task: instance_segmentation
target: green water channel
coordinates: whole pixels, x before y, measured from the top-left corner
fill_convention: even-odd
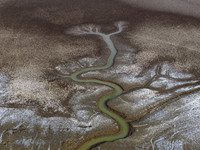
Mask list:
[[[113,65],[115,57],[117,53],[117,51],[110,37],[112,34],[107,35],[105,34],[101,34],[101,35],[106,43],[111,52],[106,64],[104,66],[98,67],[92,67],[83,69],[74,73],[70,76],[71,79],[77,82],[97,83],[100,84],[108,86],[114,89],[114,92],[108,95],[101,97],[98,102],[98,106],[100,110],[109,116],[117,122],[119,126],[120,130],[119,132],[113,135],[104,136],[92,139],[88,141],[78,148],[78,150],[87,150],[96,145],[105,142],[109,142],[114,141],[127,136],[129,132],[129,126],[127,122],[121,117],[115,113],[108,109],[108,108],[106,105],[107,101],[114,98],[122,94],[123,90],[120,86],[114,83],[108,81],[104,81],[96,79],[82,79],[78,78],[78,76],[89,71],[101,70],[110,68]]]

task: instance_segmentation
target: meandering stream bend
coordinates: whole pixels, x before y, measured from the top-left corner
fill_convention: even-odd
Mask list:
[[[106,105],[107,101],[114,98],[122,94],[123,90],[120,86],[114,83],[108,81],[104,81],[96,79],[84,79],[78,78],[78,76],[89,71],[101,70],[110,68],[113,65],[115,57],[117,53],[117,51],[110,37],[113,35],[120,33],[122,30],[122,25],[120,24],[118,24],[118,30],[119,31],[108,34],[101,33],[96,30],[96,32],[93,31],[93,29],[90,29],[90,31],[86,33],[88,34],[92,34],[96,35],[101,36],[106,43],[111,52],[106,64],[104,66],[98,67],[92,67],[83,69],[71,74],[69,77],[73,80],[77,82],[97,83],[100,84],[108,86],[114,89],[114,93],[113,91],[111,94],[104,96],[101,97],[98,101],[98,106],[101,111],[109,116],[117,122],[119,126],[120,130],[119,132],[113,135],[104,136],[92,139],[88,141],[79,147],[78,150],[87,150],[96,145],[105,142],[109,142],[114,141],[118,139],[123,138],[127,136],[129,132],[129,126],[127,122],[120,116],[108,109],[108,107]]]

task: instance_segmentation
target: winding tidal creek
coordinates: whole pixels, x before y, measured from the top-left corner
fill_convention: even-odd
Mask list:
[[[105,42],[110,50],[111,52],[106,64],[104,66],[96,67],[91,67],[80,70],[73,73],[69,76],[66,76],[77,82],[97,83],[111,87],[114,91],[112,93],[106,94],[99,98],[97,101],[98,106],[101,111],[106,114],[117,122],[120,131],[114,135],[104,136],[92,139],[88,141],[79,147],[78,150],[87,150],[91,148],[92,147],[104,142],[114,141],[123,138],[127,136],[129,132],[129,126],[126,120],[125,120],[120,116],[109,109],[106,104],[108,101],[122,94],[123,90],[118,84],[112,82],[99,80],[97,79],[79,78],[78,76],[84,73],[91,71],[101,70],[110,68],[113,65],[115,57],[117,53],[117,51],[111,39],[111,36],[118,34],[123,31],[123,23],[117,23],[118,31],[108,34],[100,33],[97,28],[91,27],[93,26],[88,26],[88,30],[82,30],[84,31],[78,30],[83,34],[87,34],[96,35],[102,37]]]

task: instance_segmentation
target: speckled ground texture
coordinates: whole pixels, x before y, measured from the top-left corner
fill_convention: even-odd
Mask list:
[[[110,53],[103,40],[92,35],[82,36],[75,36],[67,34],[67,30],[77,25],[90,24],[100,25],[102,32],[107,33],[116,31],[115,22],[120,21],[125,21],[128,27],[121,33],[111,38],[118,51],[114,65],[110,69],[85,73],[81,77],[88,77],[111,81],[120,85],[125,90],[122,95],[108,102],[109,108],[120,115],[129,122],[132,132],[128,137],[112,142],[104,143],[92,149],[95,150],[200,150],[200,42],[200,1],[194,0],[85,0],[0,0],[0,131],[0,150],[74,150],[84,142],[97,135],[106,135],[118,132],[118,126],[116,122],[101,112],[96,105],[96,100],[103,94],[111,89],[103,85],[73,82],[70,78],[61,78],[60,74],[69,74],[80,69],[92,66],[100,66],[105,64]]]

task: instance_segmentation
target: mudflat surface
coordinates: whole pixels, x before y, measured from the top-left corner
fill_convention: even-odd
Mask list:
[[[109,116],[101,112],[96,103],[101,96],[113,90],[110,86],[94,83],[82,83],[76,82],[64,76],[85,68],[105,65],[110,55],[110,50],[103,39],[95,35],[78,33],[82,31],[86,31],[88,26],[97,27],[101,33],[108,34],[118,31],[117,23],[124,21],[124,27],[121,33],[110,37],[118,52],[115,58],[114,63],[110,68],[103,70],[90,71],[79,76],[81,78],[93,78],[111,82],[120,86],[123,90],[122,94],[107,103],[108,108],[126,120],[130,127],[130,134],[125,138],[110,142],[106,142],[95,147],[93,149],[104,150],[163,149],[174,149],[178,150],[185,149],[199,150],[200,134],[199,127],[200,123],[199,112],[200,104],[199,99],[200,91],[200,35],[199,2],[182,0],[166,1],[153,0],[149,1],[125,0],[86,0],[82,1],[74,0],[0,0],[0,105],[0,150],[15,149],[54,150],[61,149],[74,150],[87,141],[98,137],[116,134],[120,128],[119,124]]]

